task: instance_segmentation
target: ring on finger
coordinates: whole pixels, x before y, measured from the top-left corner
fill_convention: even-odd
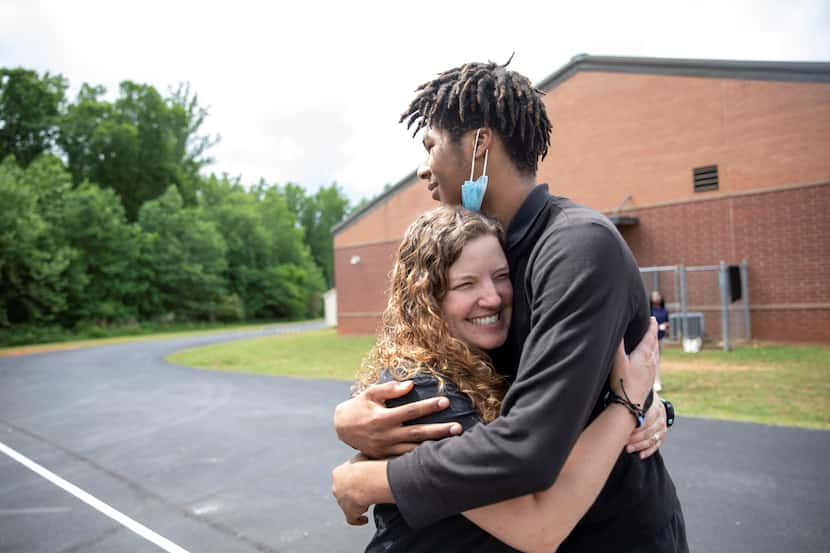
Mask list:
[[[659,443],[660,439],[659,431],[657,432],[655,432],[655,433],[651,438],[655,445]]]

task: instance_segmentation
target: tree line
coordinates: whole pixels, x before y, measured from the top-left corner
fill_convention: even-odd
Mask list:
[[[123,81],[114,100],[107,100],[104,87],[84,84],[73,101],[66,98],[68,84],[65,77],[21,68],[0,70],[0,330],[22,325],[59,325],[67,329],[82,324],[112,325],[137,321],[231,321],[309,317],[321,314],[321,293],[333,284],[331,228],[349,212],[349,201],[335,183],[309,194],[299,185],[260,182],[247,188],[235,177],[202,174],[211,160],[207,152],[219,139],[198,132],[208,114],[186,85],[162,95],[153,86]]]

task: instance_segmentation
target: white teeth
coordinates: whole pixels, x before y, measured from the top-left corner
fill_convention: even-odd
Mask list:
[[[481,325],[481,326],[495,323],[499,320],[499,316],[500,315],[496,314],[491,316],[475,318],[471,319],[471,322],[476,325]]]

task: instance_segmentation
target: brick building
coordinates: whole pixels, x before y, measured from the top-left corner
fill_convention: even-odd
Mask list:
[[[551,191],[613,216],[641,266],[668,265],[707,265],[748,259],[753,339],[830,343],[830,63],[716,61],[580,56],[536,85],[546,92],[545,103],[553,125],[550,152],[539,168],[538,181],[548,183]],[[415,215],[436,205],[414,172],[334,229],[335,270],[338,294],[338,330],[342,333],[375,333],[384,302],[387,277],[398,242]]]

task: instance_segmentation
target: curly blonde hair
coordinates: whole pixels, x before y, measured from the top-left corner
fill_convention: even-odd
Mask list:
[[[486,423],[497,417],[506,388],[506,380],[495,371],[488,355],[483,351],[451,335],[440,306],[448,288],[448,273],[467,243],[478,237],[492,235],[504,246],[504,231],[497,221],[458,206],[441,206],[421,215],[409,226],[399,247],[391,277],[388,303],[382,317],[382,326],[374,347],[363,362],[354,390],[358,393],[376,382],[385,369],[397,380],[407,380],[418,374],[428,374],[435,377],[442,389],[447,379],[469,396]]]

